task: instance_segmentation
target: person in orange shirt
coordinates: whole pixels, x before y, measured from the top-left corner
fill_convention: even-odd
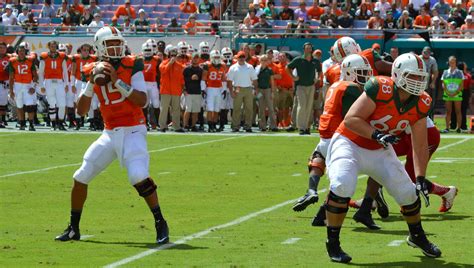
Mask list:
[[[190,15],[187,22],[183,27],[185,32],[186,33],[190,35],[194,35],[197,33],[202,31],[202,29],[200,30],[199,28],[203,26],[203,24],[198,22],[196,22],[196,17],[193,13],[193,15]]]
[[[8,93],[9,71],[8,69],[10,56],[7,52],[7,44],[4,42],[0,42],[0,117],[1,115],[0,122],[0,128],[5,128],[6,122],[6,116],[8,101]]]
[[[154,48],[152,42],[147,42],[142,45],[142,55],[144,59],[144,74],[149,102],[143,109],[144,114],[147,121],[147,129],[149,129],[149,121],[153,121],[151,117],[154,116],[156,117],[155,123],[159,116],[160,106],[159,91],[157,81],[157,77],[159,70],[159,66],[162,60],[157,56],[155,55],[158,47]],[[153,109],[153,113],[148,120],[148,110],[150,103]]]
[[[290,109],[293,105],[293,91],[294,83],[290,75],[286,72],[285,68],[288,63],[287,54],[281,51],[278,55],[278,59],[279,63],[275,64],[277,68],[275,78],[276,90],[274,93],[274,106],[277,110],[277,124],[283,127],[286,127],[290,121]]]
[[[431,25],[431,18],[430,16],[424,8],[423,7],[420,11],[420,15],[419,15],[416,17],[414,22],[413,27],[417,29],[426,29],[430,27]]]
[[[197,8],[195,3],[190,1],[191,0],[184,0],[179,6],[181,12],[190,14],[195,13],[196,13],[198,9]]]
[[[324,9],[323,8],[319,6],[319,0],[314,0],[313,3],[313,5],[308,9],[307,13],[308,19],[313,20],[320,20],[320,16],[324,13]]]
[[[9,79],[10,95],[16,102],[18,118],[19,120],[20,130],[24,130],[26,126],[25,115],[25,110],[28,114],[29,128],[30,131],[35,131],[34,124],[34,115],[37,98],[36,99],[37,76],[36,67],[34,64],[34,59],[26,56],[26,49],[24,45],[20,45],[17,49],[17,54],[18,56],[10,58],[9,65]]]
[[[466,30],[474,30],[474,24],[472,15],[468,15],[465,20],[465,24],[464,24],[460,27],[461,33],[461,34],[465,36],[465,38],[472,38],[472,34]]]
[[[75,109],[76,94],[72,90],[71,76],[72,72],[73,58],[71,54],[70,56],[70,51],[71,53],[72,49],[68,49],[67,44],[59,44],[58,51],[66,54],[66,64],[68,72],[69,81],[70,81],[68,90],[66,93],[66,102],[67,116],[69,123],[69,128],[73,128],[76,124],[75,119]]]
[[[146,202],[153,216],[156,233],[156,244],[166,244],[169,240],[169,231],[167,223],[162,214],[156,191],[157,187],[149,172],[149,164],[150,160],[147,148],[145,120],[141,109],[147,102],[145,83],[143,72],[143,60],[138,57],[125,55],[125,40],[119,31],[113,27],[104,27],[96,32],[94,45],[97,49],[97,55],[104,65],[104,74],[110,76],[110,82],[103,86],[95,85],[93,77],[87,84],[81,92],[77,105],[77,110],[80,115],[84,115],[89,111],[93,94],[97,95],[100,101],[100,107],[105,123],[105,129],[100,136],[88,149],[84,155],[82,165],[73,175],[74,182],[71,194],[71,209],[70,223],[63,233],[57,236],[54,240],[61,241],[80,240],[81,238],[79,226],[84,204],[87,198],[88,184],[100,173],[115,160],[119,160],[121,166],[126,167],[129,182]],[[93,76],[95,72],[95,66],[92,71]]]
[[[125,0],[125,1],[124,5],[120,5],[117,9],[114,14],[114,18],[126,17],[130,19],[136,19],[136,13],[135,8],[131,6],[130,1],[131,0]]]
[[[382,29],[384,25],[384,20],[380,15],[380,11],[378,8],[374,8],[374,13],[372,17],[368,20],[367,28],[370,29]]]
[[[159,119],[160,131],[165,133],[168,129],[167,125],[168,113],[171,107],[171,116],[175,132],[184,132],[184,130],[181,126],[180,115],[180,99],[184,83],[184,78],[183,74],[184,66],[177,60],[178,50],[174,45],[168,45],[165,49],[165,53],[167,57],[160,65],[159,68],[161,75],[160,80],[161,108]]]
[[[80,0],[74,0],[73,4],[70,6],[72,7],[82,15],[84,12],[84,4],[83,6],[80,2]]]
[[[48,42],[47,47],[49,48],[49,52],[44,52],[40,54],[39,78],[39,84],[41,88],[41,92],[46,94],[49,105],[49,117],[52,122],[52,130],[59,128],[59,130],[65,131],[64,122],[66,103],[66,94],[69,89],[69,79],[67,67],[67,56],[62,52],[58,52],[58,42],[53,40],[53,41]],[[57,113],[57,119],[56,116],[56,111]]]

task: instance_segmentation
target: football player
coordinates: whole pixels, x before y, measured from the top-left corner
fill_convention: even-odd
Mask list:
[[[357,54],[353,54],[346,57],[341,64],[342,73],[342,81],[338,81],[329,88],[326,97],[323,113],[320,118],[319,130],[320,136],[320,141],[313,152],[309,160],[308,169],[310,174],[309,181],[309,186],[306,194],[297,201],[293,207],[293,211],[302,211],[309,205],[318,201],[317,189],[320,179],[324,175],[325,167],[325,161],[329,144],[333,135],[353,102],[362,94],[364,85],[370,76],[372,76],[372,69],[367,59]]]
[[[189,45],[188,43],[184,41],[180,41],[177,45],[178,55],[177,59],[179,63],[180,63],[184,66],[185,66],[190,63],[191,56],[189,54]]]
[[[67,58],[64,52],[57,52],[58,45],[58,41],[51,41],[46,44],[50,52],[44,52],[40,55],[39,78],[39,83],[42,93],[46,92],[48,102],[50,106],[49,109],[49,116],[52,122],[52,131],[57,129],[65,131],[64,122],[66,103],[66,94],[69,88],[69,80],[67,66]],[[56,119],[56,112],[58,113]]]
[[[66,112],[69,123],[69,128],[74,128],[77,123],[75,119],[75,110],[76,92],[72,90],[72,86],[71,79],[72,73],[73,57],[68,52],[73,50],[68,49],[67,44],[61,43],[60,43],[58,47],[58,51],[64,53],[66,56],[66,63],[68,74],[69,80],[70,82],[68,86],[68,90],[66,93]]]
[[[0,42],[0,118],[0,128],[5,128],[6,122],[6,116],[8,101],[8,94],[9,88],[8,84],[9,80],[9,68],[8,70],[10,55],[7,54],[7,44],[4,42]]]
[[[391,77],[381,76],[372,77],[364,86],[365,91],[352,105],[332,138],[328,148],[327,163],[330,182],[330,192],[326,203],[327,235],[326,248],[331,261],[345,263],[350,262],[352,258],[341,249],[339,238],[342,225],[348,209],[349,198],[354,194],[358,173],[364,173],[376,179],[396,200],[401,207],[401,212],[408,224],[409,234],[406,241],[410,246],[420,248],[425,256],[434,258],[442,256],[439,248],[428,240],[422,227],[420,214],[421,204],[419,195],[426,195],[429,186],[425,178],[425,174],[429,156],[428,151],[426,127],[426,118],[431,106],[431,97],[423,91],[427,87],[428,77],[424,63],[420,57],[411,53],[406,53],[398,57],[394,62]],[[399,136],[410,125],[416,180],[416,186],[411,181],[397,157],[391,145],[399,140]]]
[[[199,43],[199,52],[201,60],[200,59],[200,64],[202,64],[210,60],[210,46],[208,42],[204,41]]]
[[[218,130],[223,131],[225,127],[226,124],[228,124],[228,115],[230,110],[232,110],[233,106],[233,99],[228,89],[227,85],[227,81],[224,81],[223,83],[222,100],[219,115],[219,120],[220,126]],[[222,59],[225,65],[226,69],[226,74],[230,67],[233,63],[233,54],[232,50],[228,47],[224,47],[221,51]]]
[[[146,86],[143,74],[143,59],[133,56],[125,56],[125,40],[117,29],[113,27],[103,27],[94,35],[94,44],[97,55],[101,61],[105,62],[105,75],[110,76],[110,82],[104,86],[95,85],[93,76],[81,92],[77,105],[79,114],[85,115],[89,109],[93,94],[97,95],[100,101],[100,107],[105,123],[105,129],[101,136],[86,151],[82,165],[73,175],[74,181],[71,196],[71,222],[63,233],[55,238],[60,241],[79,240],[80,236],[79,224],[84,204],[86,200],[88,186],[89,182],[110,164],[114,160],[118,158],[121,165],[126,167],[129,181],[135,188],[140,196],[144,198],[154,216],[156,232],[156,243],[161,244],[169,242],[168,227],[166,221],[163,217],[158,200],[156,189],[156,185],[149,175],[149,156],[147,149],[145,120],[141,108],[147,104]]]
[[[223,87],[226,80],[226,67],[224,64],[219,50],[212,50],[210,54],[210,61],[202,65],[203,70],[203,79],[201,82],[201,90],[206,91],[207,115],[207,119],[209,127],[208,132],[217,132],[218,130],[216,126],[218,118],[218,114],[221,108],[222,95],[225,90]]]
[[[25,46],[20,45],[17,49],[17,54],[18,56],[10,58],[9,65],[9,79],[10,95],[16,102],[17,112],[20,128],[20,130],[24,130],[26,126],[25,113],[28,113],[29,129],[31,131],[35,131],[34,124],[34,113],[37,100],[36,96],[37,78],[38,80],[36,69],[33,58],[27,57]]]
[[[152,121],[156,122],[159,118],[160,104],[159,91],[157,83],[157,75],[159,71],[159,67],[161,60],[158,56],[154,55],[157,51],[153,46],[153,42],[147,42],[142,45],[142,55],[144,58],[144,75],[147,88],[147,93],[149,100],[149,104],[145,107],[143,108],[144,114],[147,119],[147,129],[149,125],[148,120],[148,109],[150,103],[153,109],[153,113],[150,117],[150,120],[153,115],[157,119]]]

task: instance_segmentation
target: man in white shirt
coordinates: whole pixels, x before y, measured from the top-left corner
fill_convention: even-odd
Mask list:
[[[425,2],[425,0],[410,0],[409,3],[413,3],[413,6],[415,10],[419,11],[424,4]]]
[[[17,23],[17,19],[13,13],[13,9],[11,5],[9,4],[5,6],[4,13],[3,15],[2,13],[2,24],[3,26],[7,26],[16,25]]]
[[[378,8],[380,11],[380,15],[384,20],[386,17],[386,12],[389,10],[391,10],[391,6],[390,3],[387,2],[387,0],[379,0],[379,1],[375,3],[375,8]]]
[[[22,10],[22,14],[21,12],[17,17],[17,20],[18,24],[22,24],[24,21],[28,19],[28,14],[29,8],[27,6],[23,6]]]
[[[245,62],[245,52],[241,51],[237,55],[237,62],[230,67],[227,76],[227,84],[232,96],[234,100],[233,104],[234,110],[232,116],[232,132],[239,132],[241,119],[242,103],[244,107],[244,128],[246,132],[252,132],[251,126],[252,122],[253,106],[253,90],[257,88],[257,75],[252,65]],[[257,90],[254,94],[258,94]]]
[[[94,33],[98,31],[98,29],[99,29],[105,26],[103,20],[102,22],[100,13],[95,13],[94,15],[94,19],[89,25],[88,33],[89,32],[90,32]]]

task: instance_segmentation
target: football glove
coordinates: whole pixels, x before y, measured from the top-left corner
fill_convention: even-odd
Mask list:
[[[424,176],[417,176],[416,179],[416,184],[415,182],[416,187],[417,195],[422,197],[424,200],[426,206],[427,208],[430,204],[429,198],[428,194],[429,194],[430,183],[426,180]]]
[[[389,144],[397,144],[400,139],[399,137],[394,135],[381,133],[380,131],[376,130],[375,130],[372,135],[372,139],[374,139],[375,140],[385,148],[387,148]]]

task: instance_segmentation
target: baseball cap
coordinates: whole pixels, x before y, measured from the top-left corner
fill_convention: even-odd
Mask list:
[[[472,15],[468,15],[468,17],[467,15],[465,20],[471,20],[472,22]]]
[[[239,51],[236,56],[237,58],[244,57],[246,56],[244,51]]]
[[[316,54],[322,54],[322,51],[319,49],[317,49],[313,52]]]
[[[7,4],[5,7],[5,9],[8,9],[13,10],[12,5],[11,4]]]
[[[139,9],[138,13],[140,14],[141,13],[145,13],[145,10],[143,9]]]
[[[439,17],[438,16],[434,16],[432,19],[432,21],[440,21]]]
[[[380,9],[376,7],[375,9],[374,7],[374,12],[380,12]]]
[[[94,17],[101,17],[100,13],[96,13],[95,12]]]
[[[372,45],[372,49],[380,49],[381,48],[380,45],[381,44],[375,43]]]

